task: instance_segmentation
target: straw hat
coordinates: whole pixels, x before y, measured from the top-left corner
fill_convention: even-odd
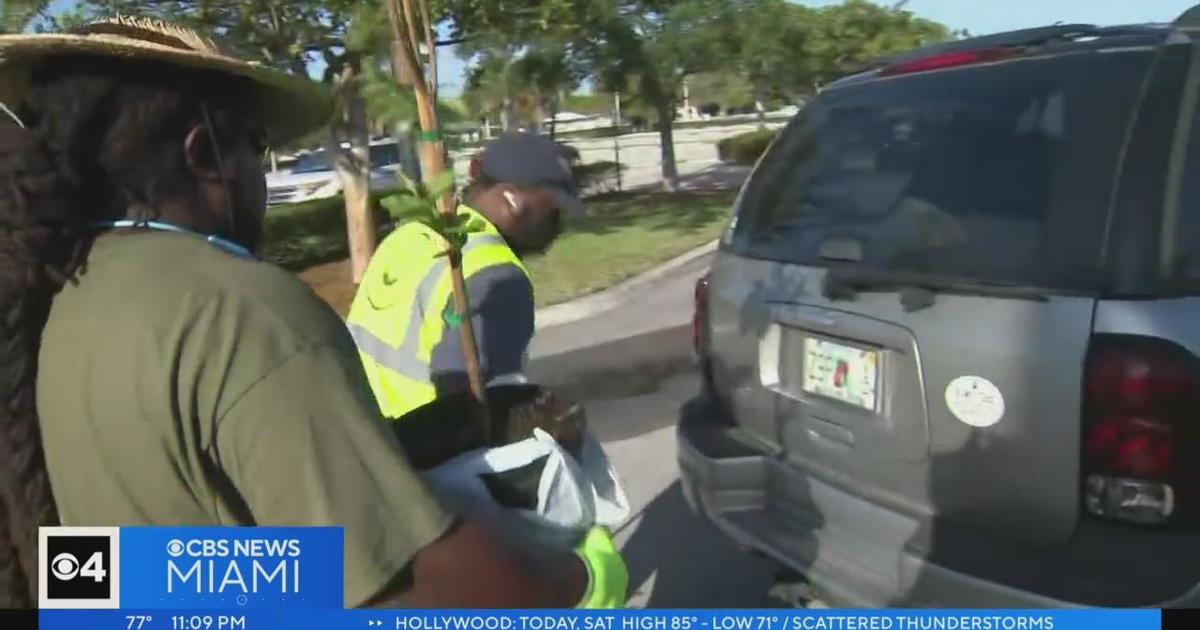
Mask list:
[[[332,98],[319,84],[256,64],[237,59],[223,52],[214,41],[191,30],[157,20],[137,17],[120,17],[90,23],[68,34],[38,34],[0,35],[0,101],[17,110],[28,92],[30,76],[39,63],[54,56],[71,55],[92,55],[121,60],[154,61],[197,69],[217,71],[248,79],[253,87],[247,109],[266,129],[273,144],[285,143],[328,123],[332,115]]]

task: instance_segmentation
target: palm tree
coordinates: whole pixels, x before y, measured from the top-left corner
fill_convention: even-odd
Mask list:
[[[540,131],[542,122],[556,113],[564,95],[578,86],[583,73],[561,45],[539,43],[519,51],[515,46],[499,47],[480,53],[481,57],[469,72],[463,96],[473,114],[486,120],[499,113],[502,128],[507,131],[512,127],[518,117],[529,122],[532,131]]]
[[[534,124],[533,129],[539,132],[541,123],[549,117],[552,121],[551,135],[554,136],[553,120],[556,116],[564,94],[574,90],[579,84],[582,73],[572,62],[568,52],[564,46],[552,44],[543,44],[528,49],[516,65],[516,71],[532,103]]]
[[[474,115],[489,119],[498,113],[503,131],[508,131],[515,126],[517,106],[523,89],[522,78],[517,70],[518,58],[514,47],[501,47],[484,53],[481,59],[471,70],[468,75],[463,95],[464,99]]]
[[[392,131],[417,119],[417,113],[411,89],[398,85],[388,73],[373,66],[364,66],[362,90],[367,104],[367,110],[374,125]],[[439,120],[449,124],[466,122],[467,117],[449,101],[439,100],[437,107]]]

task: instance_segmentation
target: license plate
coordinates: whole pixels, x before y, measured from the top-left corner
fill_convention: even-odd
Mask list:
[[[875,410],[878,390],[878,353],[814,338],[806,338],[804,344],[803,389],[807,392],[834,399],[869,410]]]

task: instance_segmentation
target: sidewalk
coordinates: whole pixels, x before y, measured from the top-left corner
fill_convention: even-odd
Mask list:
[[[586,312],[560,317],[564,322],[538,328],[531,344],[529,374],[533,380],[567,398],[581,400],[620,398],[652,393],[670,378],[696,368],[691,339],[691,322],[695,281],[709,268],[713,253],[701,250],[631,281],[590,299],[592,311],[583,300],[562,307]]]
[[[715,162],[698,170],[684,172],[681,168],[679,189],[683,191],[706,190],[738,190],[745,181],[752,169],[750,167],[720,162]],[[660,186],[661,182],[649,186],[650,188]]]
[[[548,307],[537,312],[537,331],[530,347],[530,356],[534,358],[557,354],[670,328],[691,325],[695,282],[711,265],[715,242],[686,254],[662,266],[602,292],[563,304]]]
[[[709,267],[718,242],[713,241],[606,290],[565,303],[539,309],[536,314],[537,331],[530,348],[530,357],[548,356],[669,328],[691,324],[695,282]],[[718,163],[681,176],[680,190],[700,190],[737,189],[743,184],[751,169],[743,166]],[[655,183],[639,187],[649,190],[661,185]]]
[[[717,161],[694,163],[682,163],[678,165],[680,177],[679,191],[719,190],[736,190],[740,188],[752,169],[746,166],[725,163]],[[661,164],[654,164],[636,169],[626,176],[626,191],[648,190],[652,191],[661,190]]]

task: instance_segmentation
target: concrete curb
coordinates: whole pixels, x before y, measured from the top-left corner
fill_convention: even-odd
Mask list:
[[[533,381],[569,399],[584,400],[630,397],[655,392],[662,381],[679,374],[697,369],[691,346],[691,325],[677,325],[643,334],[536,358],[531,361],[529,371]]]
[[[677,269],[717,250],[718,241],[714,240],[674,258],[656,267],[607,289],[567,302],[539,309],[535,314],[535,322],[538,329],[570,323],[607,311],[624,303],[630,294],[665,277]]]

